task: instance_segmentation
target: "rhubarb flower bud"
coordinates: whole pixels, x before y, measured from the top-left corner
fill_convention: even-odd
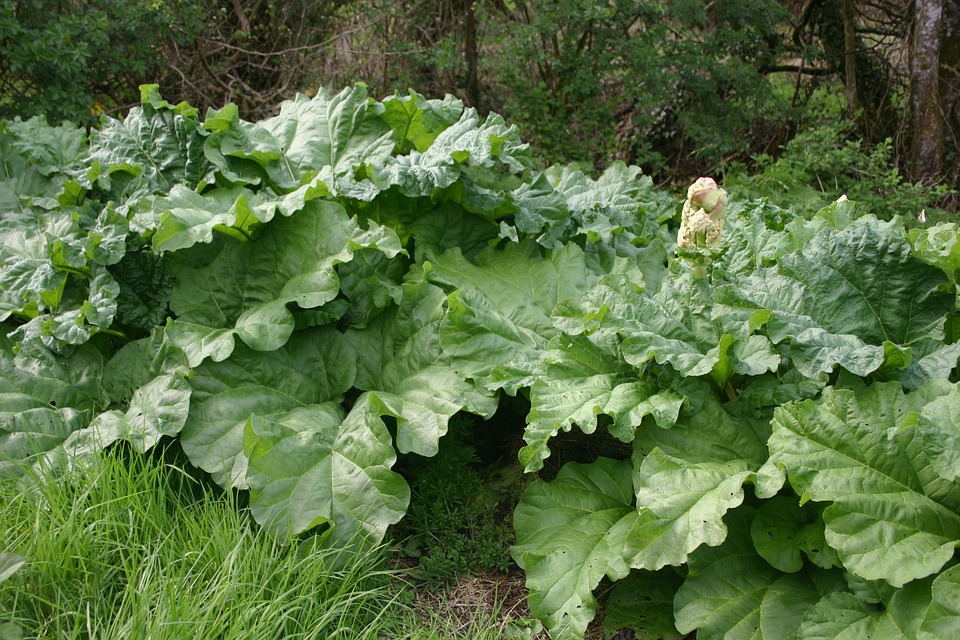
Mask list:
[[[713,178],[701,177],[688,190],[687,199],[683,206],[681,224],[678,236],[678,245],[683,249],[706,248],[719,244],[723,228],[723,215],[727,199],[726,191],[718,187]]]

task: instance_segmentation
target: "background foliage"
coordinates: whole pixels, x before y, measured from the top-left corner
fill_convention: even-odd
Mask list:
[[[365,81],[377,95],[413,87],[427,95],[456,94],[483,113],[497,112],[519,125],[543,164],[574,161],[599,170],[617,159],[640,165],[660,182],[684,181],[733,163],[753,174],[798,134],[824,125],[869,154],[878,147],[905,182],[956,188],[960,129],[960,16],[955,3],[945,3],[933,30],[916,35],[930,0],[863,2],[852,0],[742,0],[662,2],[655,0],[550,0],[543,2],[495,0],[353,0],[346,2],[136,0],[132,2],[60,0],[0,1],[0,113],[8,117],[44,114],[52,121],[94,122],[100,112],[123,113],[138,102],[137,85],[154,81],[173,102],[185,100],[203,110],[234,101],[249,118],[260,119],[295,92]],[[915,133],[935,125],[940,133],[919,152]],[[923,54],[925,43],[934,59],[929,70],[909,66]],[[921,92],[931,93],[938,109],[921,111]],[[942,205],[955,209],[955,200],[939,198]]]

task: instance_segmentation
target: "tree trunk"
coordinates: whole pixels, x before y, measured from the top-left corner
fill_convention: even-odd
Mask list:
[[[468,106],[478,106],[479,101],[478,50],[475,5],[475,0],[470,0],[466,8],[464,53],[467,70],[467,75],[465,91]]]
[[[851,119],[856,119],[859,106],[857,86],[857,67],[856,60],[857,56],[856,27],[856,15],[853,0],[842,0],[842,15],[844,31],[844,57],[845,79],[845,92],[847,111]]]
[[[939,89],[939,59],[942,37],[943,0],[916,0],[916,9],[911,56],[911,100],[913,127],[913,141],[911,151],[912,176],[914,180],[929,182],[935,180],[941,174],[943,159],[944,122]]]

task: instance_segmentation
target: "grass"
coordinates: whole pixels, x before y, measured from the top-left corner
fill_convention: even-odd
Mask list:
[[[532,630],[505,620],[500,607],[480,609],[454,628],[440,606],[424,606],[413,592],[404,572],[387,568],[385,549],[342,551],[325,550],[311,538],[285,545],[260,530],[236,497],[195,479],[174,454],[143,456],[115,449],[93,464],[52,479],[32,471],[21,479],[0,478],[0,554],[17,554],[27,561],[0,585],[0,637],[87,639],[139,638],[166,639],[312,638],[338,640],[485,640],[533,637]]]

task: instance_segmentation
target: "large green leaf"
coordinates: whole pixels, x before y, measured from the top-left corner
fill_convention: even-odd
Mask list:
[[[193,463],[207,471],[223,486],[246,487],[247,458],[243,454],[243,431],[252,414],[267,420],[285,415],[292,410],[338,400],[354,384],[356,355],[352,346],[340,333],[330,328],[318,328],[295,333],[283,347],[271,352],[256,352],[239,345],[228,359],[222,362],[207,362],[198,367],[190,381],[193,388],[189,415],[181,435],[182,446]]]
[[[187,419],[192,390],[185,377],[179,371],[160,375],[135,390],[126,411],[114,409],[97,415],[89,425],[70,434],[58,448],[50,452],[45,458],[46,466],[62,465],[69,468],[93,460],[107,447],[121,440],[128,442],[136,451],[143,453],[153,448],[163,436],[174,437],[179,434]]]
[[[135,199],[150,193],[166,193],[176,184],[185,184],[192,188],[200,183],[210,166],[203,154],[204,136],[195,110],[185,105],[171,106],[156,93],[156,85],[142,86],[143,104],[132,109],[123,121],[104,116],[99,129],[91,131],[89,154],[84,162],[93,168],[87,177],[106,187],[114,187],[111,174],[121,172],[132,175],[136,186],[126,193]]]
[[[256,185],[261,175],[277,192],[285,193],[301,186],[303,177],[329,166],[337,178],[350,176],[356,167],[388,156],[393,150],[392,130],[368,100],[366,88],[361,84],[334,95],[323,89],[312,98],[299,94],[293,99],[283,102],[277,116],[254,124],[241,120],[234,104],[209,115],[203,126],[210,134],[205,145],[205,153],[229,181]]]
[[[941,335],[944,315],[953,308],[953,296],[940,289],[944,277],[938,270],[912,257],[901,227],[866,216],[840,231],[823,231],[808,242],[803,250],[781,257],[774,266],[763,268],[731,285],[719,288],[718,295],[725,308],[722,313],[735,315],[745,320],[760,310],[772,312],[765,326],[770,339],[775,343],[789,342],[792,363],[808,377],[815,377],[818,372],[831,372],[837,364],[860,376],[870,375],[895,358],[895,368],[903,368],[910,362],[903,349],[920,340]]]
[[[960,478],[960,389],[955,385],[949,385],[944,380],[928,383],[928,387],[932,388],[935,386],[943,388],[943,394],[922,407],[920,412],[917,428],[922,440],[923,447],[933,467],[943,479],[957,482]]]
[[[960,626],[960,566],[954,566],[939,575],[932,583],[931,600],[917,634],[918,640],[937,640],[950,637]]]
[[[717,260],[716,268],[722,269],[724,277],[730,279],[738,279],[748,275],[761,268],[772,266],[782,256],[796,249],[783,227],[794,217],[790,210],[784,210],[762,199],[739,207],[733,206],[727,214],[727,222],[724,228],[723,237],[724,252]]]
[[[925,262],[941,269],[951,282],[955,284],[960,284],[960,230],[954,222],[941,223],[925,229],[912,229],[907,236],[913,250],[913,254]]]
[[[270,220],[273,216],[276,203],[264,203],[262,198],[243,188],[220,188],[208,191],[202,194],[181,185],[175,185],[165,196],[153,199],[149,210],[142,209],[137,215],[138,223],[146,230],[153,231],[152,244],[155,250],[159,252],[176,250],[189,247],[196,243],[211,243],[213,232],[218,231],[241,240],[250,239],[255,227]]]
[[[101,354],[88,344],[78,347],[68,356],[58,356],[37,342],[22,343],[15,355],[11,343],[6,337],[0,337],[0,367],[4,373],[0,380],[0,474],[17,468],[25,461],[55,448],[74,432],[87,426],[97,411],[108,403],[100,383],[103,364]]]
[[[449,94],[442,100],[430,100],[411,89],[405,97],[398,94],[389,96],[382,101],[384,110],[382,117],[390,125],[394,132],[393,136],[398,147],[405,150],[410,146],[417,151],[422,153],[430,147],[441,132],[459,119],[463,110],[463,102]]]
[[[182,351],[170,344],[164,330],[160,327],[147,338],[128,343],[105,365],[101,382],[103,390],[109,395],[114,405],[123,407],[109,410],[96,416],[90,424],[70,434],[60,447],[51,451],[45,458],[47,466],[62,465],[68,467],[86,463],[100,454],[104,448],[120,440],[130,443],[140,453],[152,449],[163,436],[177,436],[187,420],[192,390],[187,380],[190,371]]]
[[[752,333],[758,323],[750,319],[740,323],[713,312],[712,290],[707,280],[692,278],[688,272],[674,278],[661,279],[659,290],[652,296],[642,291],[628,279],[605,278],[583,300],[581,307],[588,331],[615,332],[623,336],[621,350],[625,361],[639,368],[649,361],[670,365],[683,376],[710,376],[720,388],[735,374],[753,376],[776,370],[781,360],[766,338]]]
[[[440,324],[444,316],[447,297],[441,289],[420,279],[412,278],[402,285],[402,298],[399,306],[388,309],[373,319],[366,328],[349,330],[348,335],[358,354],[357,388],[375,393],[387,412],[397,419],[396,445],[401,452],[432,456],[437,452],[440,437],[446,433],[449,418],[462,409],[489,417],[496,409],[496,399],[478,390],[472,381],[466,380],[454,370],[440,348]]]
[[[62,123],[57,126],[48,125],[45,116],[35,116],[25,121],[17,119],[7,124],[13,137],[11,144],[13,149],[29,160],[30,165],[46,176],[65,172],[85,154],[87,143],[86,130],[71,123]]]
[[[535,481],[523,494],[513,517],[518,543],[510,550],[515,560],[525,572],[531,613],[544,622],[554,640],[582,640],[587,625],[597,612],[597,602],[592,593],[605,574],[615,580],[625,577],[630,570],[623,560],[623,552],[629,532],[640,516],[632,504],[629,463],[602,458],[591,464],[567,463],[552,482]]]
[[[905,396],[897,383],[876,384],[859,393],[829,387],[820,402],[807,401],[783,405],[774,413],[773,434],[769,440],[770,458],[759,474],[758,493],[767,497],[777,492],[787,476],[793,489],[806,500],[833,502],[823,513],[827,542],[836,549],[845,568],[868,580],[885,580],[896,587],[939,571],[951,559],[960,541],[960,484],[942,478],[928,456],[916,424],[918,412],[941,392],[940,386],[933,383]]]
[[[677,419],[684,398],[672,390],[665,390],[639,378],[635,369],[618,358],[615,343],[604,348],[583,335],[573,336],[562,335],[554,338],[543,352],[533,373],[534,381],[530,392],[531,408],[524,436],[526,444],[518,455],[527,472],[539,469],[550,454],[548,441],[562,429],[569,431],[574,423],[585,433],[593,433],[597,425],[597,416],[603,414],[611,417],[614,421],[608,428],[614,436],[625,442],[631,442],[644,416],[652,415],[660,427],[670,427]]]
[[[492,391],[502,388],[512,395],[521,387],[532,385],[535,366],[549,339],[558,334],[551,321],[551,313],[562,300],[581,298],[587,289],[592,277],[586,269],[582,250],[572,244],[542,255],[537,245],[527,242],[522,244],[509,244],[502,250],[487,250],[468,261],[457,248],[429,259],[432,267],[428,273],[430,279],[455,290],[449,300],[450,312],[442,324],[442,345],[457,372]]]
[[[295,535],[321,525],[330,526],[326,534],[338,547],[353,543],[380,543],[389,524],[396,524],[405,513],[410,495],[409,489],[402,477],[390,470],[396,458],[390,435],[382,421],[375,397],[368,394],[359,399],[347,416],[339,404],[334,402],[299,407],[282,414],[266,417],[252,413],[244,429],[244,453],[250,459],[247,476],[251,492],[250,508],[255,518],[271,531],[287,536]]]
[[[353,250],[362,247],[375,247],[392,257],[401,251],[399,240],[388,230],[379,227],[365,233],[335,202],[313,200],[296,216],[277,218],[256,241],[226,245],[208,266],[181,270],[170,301],[171,308],[177,316],[169,330],[171,340],[185,351],[192,367],[209,357],[218,362],[229,356],[234,347],[234,335],[259,352],[273,350],[284,344],[295,327],[295,320],[287,305],[293,303],[304,309],[317,307],[334,299],[340,290],[335,265],[351,260]]]
[[[576,165],[550,167],[545,173],[553,187],[565,200],[564,207],[569,213],[574,223],[573,234],[584,236],[588,242],[612,242],[615,235],[625,234],[631,240],[635,238],[638,227],[643,228],[646,216],[642,210],[642,198],[649,197],[653,184],[650,178],[642,175],[642,170],[635,166],[628,166],[621,162],[614,162],[595,180],[590,178]],[[529,207],[522,209],[517,221],[518,228],[525,233],[534,233],[538,217],[546,228],[542,231],[541,239],[547,239],[552,235],[550,227],[557,225],[566,226],[565,221],[549,211],[553,208],[548,206],[546,215],[529,211]]]
[[[705,548],[690,557],[688,577],[678,591],[674,602],[677,628],[684,634],[697,630],[697,638],[704,640],[776,640],[797,638],[797,630],[804,615],[820,601],[822,595],[844,588],[842,580],[837,575],[814,571],[803,574],[785,576],[768,565],[754,550],[749,533],[749,525],[754,511],[745,507],[736,511],[730,523],[731,533],[722,546]]]
[[[638,430],[634,441],[633,480],[637,507],[644,516],[631,534],[626,547],[627,561],[634,567],[655,570],[667,565],[680,565],[687,561],[688,555],[702,545],[717,546],[727,538],[727,529],[722,519],[729,510],[741,504],[744,499],[743,485],[766,458],[764,426],[762,422],[734,418],[708,393],[697,410],[683,413],[669,429],[661,429],[648,422]]]
[[[860,640],[867,638],[874,640],[910,640],[918,637],[918,628],[930,602],[930,585],[915,584],[900,590],[886,603],[883,610],[862,601],[852,594],[844,592],[827,594],[804,614],[797,637],[804,640]],[[951,633],[940,638],[952,637],[955,627]]]
[[[26,323],[20,326],[21,340],[41,339],[47,345],[57,349],[86,342],[95,333],[108,330],[113,323],[117,308],[118,285],[107,267],[120,261],[126,250],[127,220],[110,206],[99,209],[91,204],[80,208],[68,203],[64,208],[41,213],[29,209],[4,217],[0,230],[4,232],[0,252],[0,320],[14,315]]]
[[[530,163],[530,152],[528,146],[521,142],[516,126],[507,126],[500,116],[492,114],[482,123],[475,109],[470,108],[464,111],[459,121],[445,129],[423,153],[415,150],[406,155],[385,158],[374,165],[373,182],[382,190],[394,188],[407,197],[430,196],[436,198],[455,183],[459,186],[444,198],[459,202],[469,211],[486,215],[496,215],[504,208],[509,209],[509,193],[521,183],[515,176],[523,172]]]

